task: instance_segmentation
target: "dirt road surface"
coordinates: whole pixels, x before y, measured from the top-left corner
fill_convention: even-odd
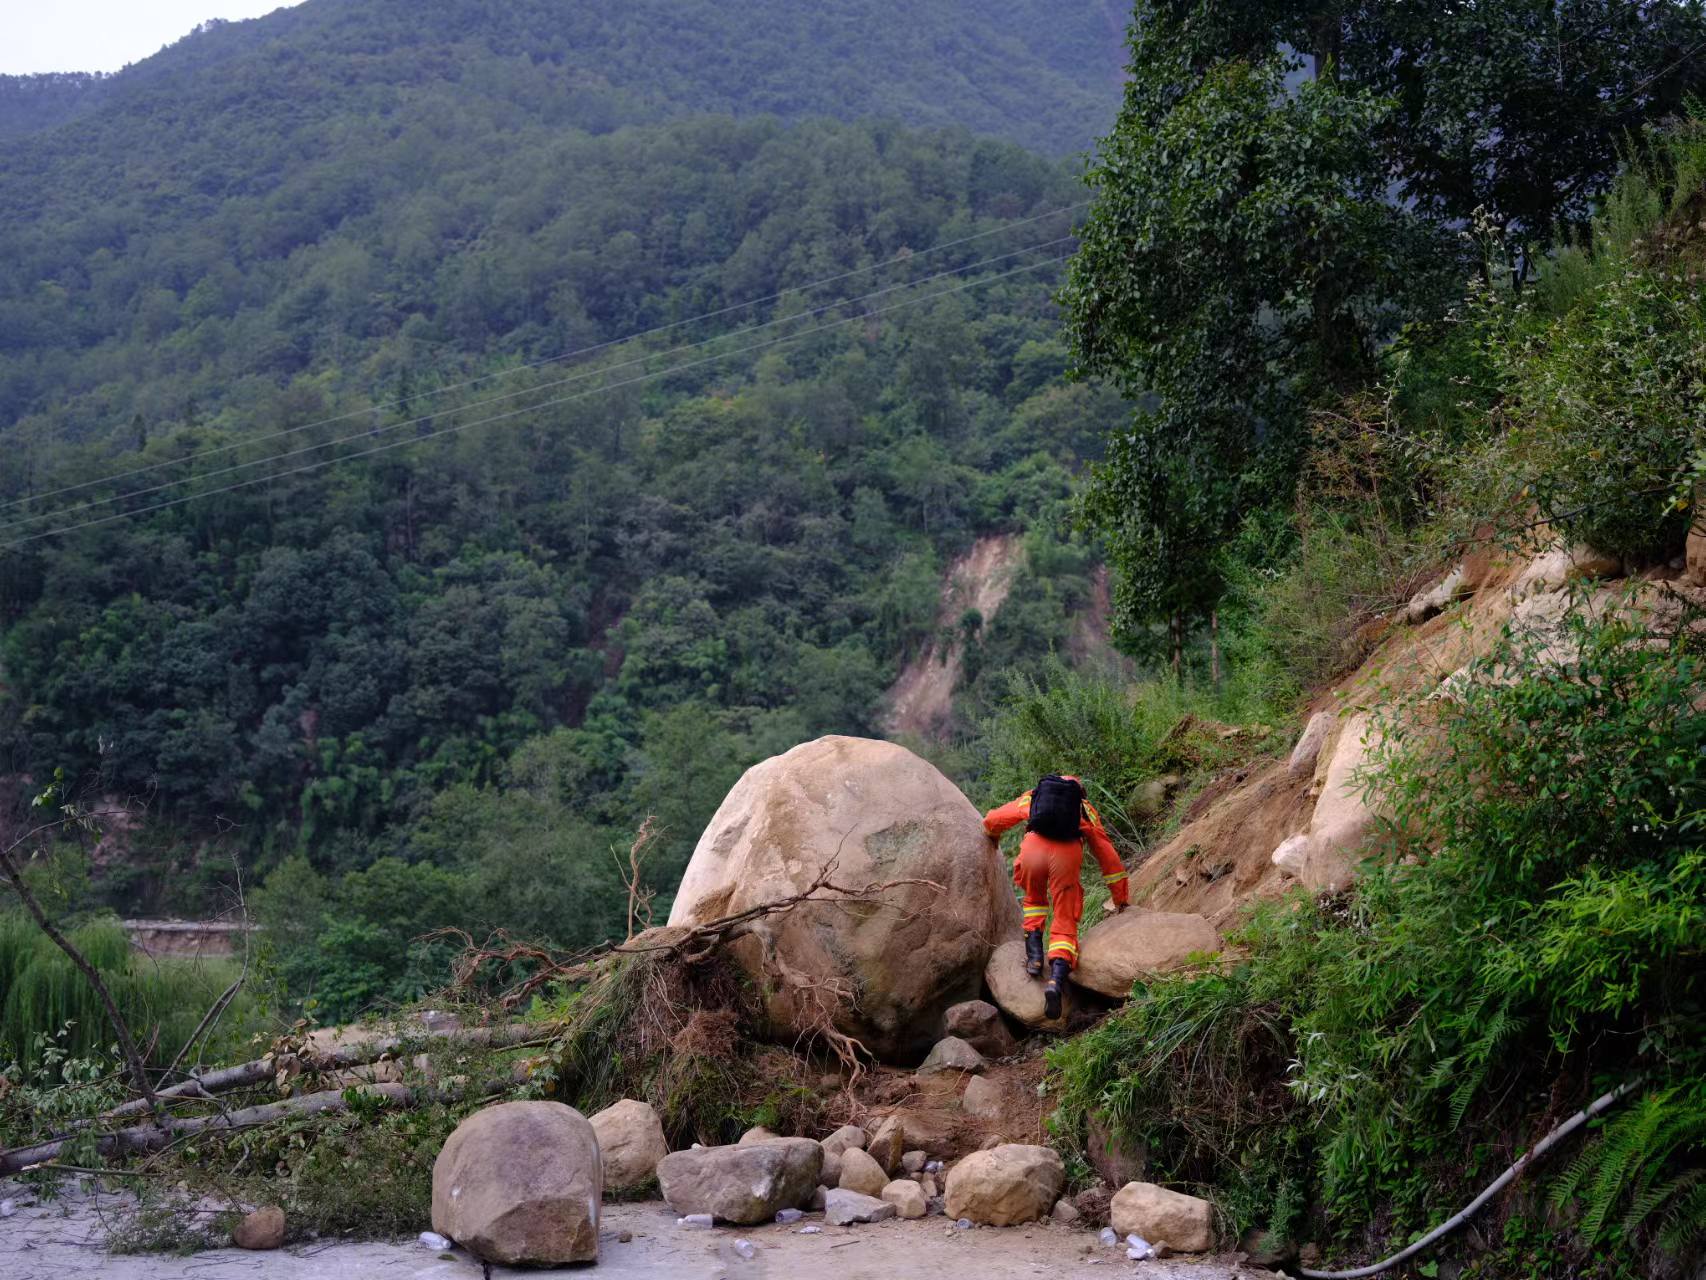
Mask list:
[[[799,1234],[798,1226],[821,1223],[821,1215],[809,1215],[801,1224],[707,1231],[679,1230],[674,1213],[659,1203],[607,1205],[602,1224],[601,1260],[596,1266],[549,1271],[491,1268],[494,1278],[578,1274],[618,1280],[880,1280],[975,1278],[979,1280],[1113,1280],[1265,1280],[1272,1273],[1240,1264],[1235,1256],[1217,1260],[1129,1262],[1122,1249],[1101,1246],[1093,1232],[1050,1225],[960,1231],[942,1217],[841,1228],[825,1226],[820,1234]],[[0,1183],[0,1196],[14,1199],[15,1213],[0,1221],[0,1276],[8,1280],[378,1280],[481,1280],[482,1266],[461,1249],[440,1256],[412,1240],[395,1243],[316,1241],[265,1254],[223,1249],[189,1256],[114,1255],[106,1251],[107,1228],[121,1219],[125,1203],[120,1196],[71,1191],[55,1201],[35,1204],[32,1192],[13,1183]],[[734,1246],[744,1239],[755,1255],[744,1259]]]

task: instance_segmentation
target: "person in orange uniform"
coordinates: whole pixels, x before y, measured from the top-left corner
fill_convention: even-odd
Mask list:
[[[1081,780],[1068,775],[1048,775],[1032,790],[984,815],[983,826],[993,841],[1023,821],[1028,826],[1014,868],[1014,879],[1023,896],[1023,920],[1027,970],[1033,977],[1041,975],[1045,957],[1044,931],[1051,904],[1054,914],[1046,949],[1050,973],[1044,991],[1047,1018],[1059,1018],[1065,983],[1078,958],[1078,929],[1084,904],[1080,873],[1084,845],[1087,841],[1109,887],[1117,913],[1129,906],[1128,875],[1094,807],[1088,803]]]

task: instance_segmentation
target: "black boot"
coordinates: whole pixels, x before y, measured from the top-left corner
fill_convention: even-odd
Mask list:
[[[1041,976],[1044,962],[1044,939],[1042,930],[1038,929],[1025,932],[1026,971],[1032,978]]]
[[[1051,1021],[1060,1018],[1062,1007],[1062,998],[1071,968],[1069,961],[1057,956],[1050,962],[1050,976],[1044,988],[1045,1008],[1045,1017]]]

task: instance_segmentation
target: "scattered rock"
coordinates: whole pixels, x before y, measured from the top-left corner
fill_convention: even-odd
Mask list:
[[[623,1099],[590,1117],[590,1123],[596,1135],[601,1153],[606,1191],[628,1191],[644,1185],[655,1177],[657,1163],[669,1152],[659,1117],[654,1108],[642,1101]]]
[[[897,1180],[889,1183],[881,1190],[880,1199],[894,1206],[898,1216],[904,1219],[915,1219],[924,1217],[927,1212],[927,1198],[918,1183],[910,1180]]]
[[[923,1173],[918,1176],[918,1183],[927,1201],[936,1199],[940,1193],[936,1177],[929,1173]]]
[[[1307,834],[1301,833],[1289,837],[1276,847],[1270,859],[1272,865],[1294,878],[1301,878],[1306,867],[1309,842]]]
[[[238,1223],[233,1233],[233,1241],[237,1247],[247,1250],[262,1251],[279,1249],[284,1242],[286,1226],[285,1216],[282,1209],[276,1206],[264,1206],[249,1213]]]
[[[866,1152],[851,1148],[841,1155],[842,1171],[837,1184],[838,1188],[873,1197],[878,1196],[889,1180],[888,1172]]]
[[[995,1004],[1010,1017],[1026,1027],[1059,1030],[1065,1026],[1066,1009],[1061,1019],[1051,1022],[1046,1019],[1042,981],[1026,973],[1024,967],[1024,943],[1015,929],[1010,940],[999,945],[990,956],[984,972],[984,981]]]
[[[457,1126],[440,1152],[433,1169],[431,1221],[434,1230],[453,1239],[486,1261],[508,1265],[551,1265],[597,1261],[603,1174],[598,1138],[590,1122],[575,1109],[549,1100],[500,1103],[474,1113]]]
[[[1081,1216],[1080,1212],[1071,1200],[1061,1199],[1055,1204],[1051,1215],[1055,1222],[1061,1225],[1069,1226],[1077,1224]]]
[[[1118,1235],[1136,1234],[1156,1246],[1165,1246],[1178,1252],[1195,1253],[1208,1252],[1213,1246],[1213,1205],[1206,1200],[1172,1191],[1151,1183],[1133,1182],[1125,1185],[1113,1198],[1110,1208],[1111,1225]]]
[[[928,1160],[928,1153],[922,1150],[914,1150],[904,1153],[901,1162],[901,1168],[908,1176],[920,1174]]]
[[[856,886],[891,880],[917,880],[884,894],[885,910],[850,910],[842,903],[811,903],[752,923],[750,933],[725,949],[764,994],[767,1032],[786,1043],[814,1033],[823,1015],[823,991],[837,985],[859,992],[857,1004],[839,1003],[832,1015],[837,1029],[856,1038],[883,1060],[914,1060],[929,1050],[949,1006],[976,996],[992,939],[1018,934],[1019,909],[1001,860],[991,856],[979,813],[956,787],[931,764],[894,743],[830,735],[750,768],[730,792],[699,840],[674,901],[669,925],[691,926],[803,892],[833,862],[837,884]]]
[[[844,1125],[822,1140],[821,1144],[826,1152],[838,1154],[850,1148],[865,1149],[867,1142],[866,1131],[857,1125]]]
[[[1183,778],[1176,774],[1165,774],[1149,780],[1139,785],[1133,792],[1130,799],[1130,814],[1143,821],[1152,822],[1160,818],[1183,783]]]
[[[950,1036],[938,1041],[918,1069],[919,1074],[931,1074],[943,1071],[954,1070],[970,1073],[982,1072],[986,1064],[982,1055],[972,1046],[960,1038]]]
[[[770,1221],[780,1209],[798,1207],[810,1201],[820,1173],[824,1150],[816,1141],[800,1138],[779,1138],[773,1141],[673,1153],[660,1162],[657,1171],[663,1198],[679,1215],[704,1213],[724,1222],[749,1225]]]
[[[1272,1232],[1258,1228],[1250,1228],[1239,1241],[1239,1251],[1243,1252],[1252,1265],[1265,1268],[1272,1268],[1289,1264],[1296,1256],[1296,1249],[1284,1238]]]
[[[1050,1212],[1065,1184],[1064,1166],[1059,1155],[1047,1147],[1007,1144],[965,1157],[949,1173],[946,1186],[946,1207],[948,1216],[1001,1227],[1040,1219]]]
[[[743,1133],[739,1140],[737,1145],[748,1145],[776,1140],[779,1136],[762,1126],[754,1126]]]
[[[902,1158],[908,1145],[903,1119],[897,1115],[891,1115],[883,1120],[871,1137],[865,1151],[878,1163],[886,1174],[892,1175],[900,1169]]]
[[[1288,772],[1294,777],[1304,777],[1312,773],[1320,753],[1331,733],[1334,721],[1332,712],[1321,711],[1311,716],[1293,749],[1287,765]]]
[[[944,1034],[964,1040],[987,1058],[1004,1058],[1016,1051],[1019,1043],[1009,1030],[998,1009],[987,1001],[973,1000],[959,1003],[948,1009],[944,1017]]]
[[[826,1192],[824,1214],[827,1223],[839,1226],[882,1221],[896,1216],[897,1210],[895,1205],[884,1200],[843,1188],[839,1188]]]
[[[1116,1137],[1100,1112],[1091,1112],[1087,1118],[1086,1133],[1086,1153],[1088,1161],[1099,1177],[1111,1187],[1120,1187],[1128,1183],[1142,1180],[1147,1171],[1147,1151],[1141,1143],[1131,1143]]]
[[[1112,998],[1129,995],[1133,982],[1142,975],[1167,972],[1186,966],[1193,954],[1218,952],[1222,944],[1218,932],[1199,914],[1146,911],[1134,908],[1095,925],[1080,937],[1081,957],[1073,975],[1074,983]]]
[[[968,1080],[961,1101],[962,1107],[968,1114],[984,1119],[998,1121],[1005,1117],[1004,1091],[998,1082],[986,1076],[975,1076]]]

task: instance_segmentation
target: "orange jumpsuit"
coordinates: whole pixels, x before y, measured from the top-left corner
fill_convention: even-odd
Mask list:
[[[1088,841],[1117,907],[1128,905],[1128,874],[1115,850],[1095,809],[1086,802],[1078,841],[1053,840],[1033,831],[1025,833],[1014,869],[1014,880],[1023,895],[1023,927],[1026,932],[1043,930],[1051,901],[1055,913],[1047,950],[1048,959],[1063,958],[1075,968],[1078,956],[1078,928],[1084,907],[1080,872],[1084,843]],[[990,811],[982,820],[986,832],[994,839],[1028,819],[1032,792],[1028,792],[1013,801]]]

